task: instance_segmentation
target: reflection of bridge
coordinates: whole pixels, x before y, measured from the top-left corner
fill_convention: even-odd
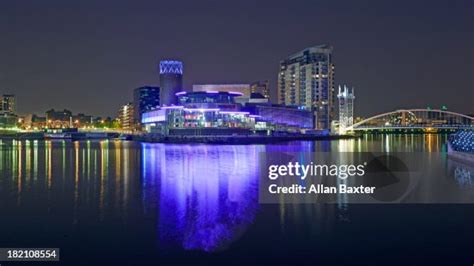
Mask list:
[[[412,129],[429,131],[446,130],[469,129],[474,129],[474,117],[445,110],[423,109],[402,109],[373,116],[356,123],[342,130],[347,131],[356,131],[379,130],[403,130]]]

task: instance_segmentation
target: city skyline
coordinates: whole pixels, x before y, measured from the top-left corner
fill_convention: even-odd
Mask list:
[[[462,113],[473,113],[471,102],[464,99],[472,99],[474,83],[471,73],[474,68],[472,1],[461,1],[449,6],[437,1],[373,3],[364,11],[353,11],[360,4],[347,1],[325,2],[298,1],[289,5],[278,1],[253,3],[185,2],[191,7],[181,11],[176,4],[168,2],[134,4],[121,2],[111,7],[103,3],[64,4],[54,1],[39,4],[32,2],[29,7],[15,7],[14,2],[2,3],[0,31],[5,40],[0,43],[0,91],[17,95],[17,111],[22,114],[33,113],[41,114],[50,108],[65,109],[100,116],[116,116],[117,108],[133,99],[133,89],[142,86],[159,84],[158,64],[161,59],[175,58],[185,63],[184,84],[186,89],[191,90],[192,84],[221,83],[251,83],[257,80],[269,80],[272,100],[276,101],[278,70],[280,61],[292,54],[312,45],[325,44],[333,46],[336,71],[335,85],[346,84],[357,89],[358,96],[355,108],[355,116],[366,116],[394,109],[446,105],[448,109]],[[323,23],[328,17],[339,23]],[[456,97],[446,97],[447,92],[455,93]],[[307,22],[308,27],[292,27]],[[168,11],[160,15],[158,7]],[[291,22],[295,18],[299,18],[299,22]]]

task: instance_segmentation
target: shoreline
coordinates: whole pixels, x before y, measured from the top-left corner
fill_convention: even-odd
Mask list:
[[[69,138],[46,138],[43,133],[18,133],[16,134],[0,134],[0,140],[41,140],[61,140],[72,141],[95,140],[127,140],[148,143],[190,144],[231,144],[235,145],[258,144],[267,144],[294,141],[310,141],[327,140],[350,139],[358,138],[361,136],[343,135],[302,135],[280,136],[241,135],[235,135],[231,136],[225,135],[200,135],[178,136],[165,136],[149,134],[139,135],[127,135],[126,138],[118,138],[113,136],[95,137],[84,138],[83,136],[79,137],[73,136]]]
[[[326,136],[316,135],[282,136],[267,136],[239,135],[237,136],[165,136],[167,137],[159,136],[134,136],[131,140],[148,143],[159,143],[182,144],[225,144],[243,145],[248,144],[269,144],[283,142],[307,140],[307,141],[316,140],[327,140],[350,139],[357,138],[360,136],[340,135],[330,135]]]

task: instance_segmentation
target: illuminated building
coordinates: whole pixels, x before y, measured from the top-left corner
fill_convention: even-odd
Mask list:
[[[244,108],[234,100],[243,94],[237,92],[199,91],[197,92],[181,92],[177,93],[178,99],[180,105],[163,107],[160,109],[144,113],[141,121],[145,126],[147,132],[166,134],[180,134],[185,135],[189,133],[207,135],[249,134],[251,130],[285,130],[290,129],[298,130],[304,128],[312,128],[313,122],[312,112],[292,107],[272,105],[267,103],[262,104],[254,103],[253,106]],[[191,131],[188,129],[195,129]]]
[[[250,85],[250,92],[253,93],[258,93],[262,95],[266,98],[268,99],[270,98],[269,81],[267,80],[263,81],[260,81],[254,82],[251,84]]]
[[[141,121],[142,115],[145,112],[159,108],[160,104],[160,88],[155,86],[145,86],[134,89],[134,103],[133,101],[134,108],[134,116],[135,122]]]
[[[47,121],[46,117],[41,117],[34,114],[29,114],[25,116],[23,123],[24,127],[28,129],[42,129],[46,127],[47,127]]]
[[[304,109],[292,106],[288,106],[273,104],[249,103],[245,106],[244,110],[249,112],[255,119],[255,124],[257,129],[290,130],[297,131],[301,129],[313,129],[313,117],[312,112]]]
[[[196,91],[194,92],[181,92],[177,93],[178,99],[179,104],[188,108],[207,109],[213,108],[217,108],[221,110],[238,110],[241,106],[234,101],[236,97],[242,96],[242,93],[237,92],[215,91]]]
[[[16,109],[15,102],[15,96],[10,94],[5,94],[0,97],[0,127],[3,128],[8,128],[15,127],[18,119],[15,113]]]
[[[124,130],[129,131],[133,131],[135,125],[134,114],[134,107],[132,103],[127,103],[120,108],[119,113],[118,120],[119,118],[121,128]]]
[[[176,105],[177,101],[176,93],[183,90],[183,63],[179,61],[165,60],[160,62],[159,68],[160,78],[160,104],[165,106]]]
[[[454,150],[452,151],[464,152],[473,153],[474,151],[474,131],[470,130],[462,130],[464,131],[459,131],[449,136],[449,149]]]
[[[180,105],[176,106],[165,106],[160,109],[144,113],[141,122],[145,125],[147,132],[160,132],[166,134],[171,134],[174,132],[182,134],[186,134],[184,129],[195,128],[201,128],[201,134],[215,134],[225,134],[221,132],[232,133],[241,132],[242,130],[247,131],[252,128],[254,119],[250,117],[248,112],[244,112],[240,111],[240,105],[235,102],[234,98],[242,95],[241,93],[233,92],[219,92],[215,91],[209,92],[200,91],[196,92],[181,92],[177,93],[178,101]],[[221,129],[219,132],[207,129],[213,128]]]
[[[241,93],[243,98],[249,98],[251,93],[250,88],[250,84],[196,84],[198,85],[193,85],[193,90],[194,92],[201,91],[211,91],[230,92],[236,92]]]
[[[93,117],[90,115],[86,115],[82,113],[80,113],[76,115],[72,115],[73,127],[78,128],[87,127],[92,126],[93,122]]]
[[[339,131],[342,135],[345,131],[345,129],[353,125],[354,119],[353,112],[354,100],[355,98],[354,93],[354,89],[350,89],[344,85],[342,89],[339,85],[338,91],[338,95],[337,95],[339,103]]]
[[[315,129],[329,129],[332,121],[335,117],[335,110],[334,65],[332,59],[332,54],[333,48],[326,45],[319,45],[307,48],[290,56],[284,60],[280,62],[280,69],[278,77],[278,89],[277,93],[278,99],[278,103],[284,105],[298,106],[314,112],[315,118]]]
[[[0,113],[0,128],[8,128],[15,127],[17,122],[17,116],[9,113]]]
[[[72,112],[68,110],[65,109],[61,111],[56,111],[55,109],[51,109],[47,111],[46,112],[46,119],[47,127],[52,128],[66,128],[73,127],[72,124]]]
[[[269,103],[269,98],[267,98],[263,95],[259,93],[256,93],[252,92],[249,101],[248,99],[248,103]]]
[[[9,94],[5,94],[1,96],[0,101],[0,111],[3,113],[15,114],[16,110],[16,104],[15,95]]]

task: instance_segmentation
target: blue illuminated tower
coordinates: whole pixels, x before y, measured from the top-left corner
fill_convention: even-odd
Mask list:
[[[340,85],[337,96],[339,100],[339,133],[344,135],[347,128],[353,126],[353,112],[355,95],[354,94],[354,88],[349,89],[345,84],[342,89]]]
[[[160,73],[160,105],[173,105],[177,104],[177,98],[175,94],[183,90],[183,63],[180,61],[168,60],[160,61],[159,69]]]

